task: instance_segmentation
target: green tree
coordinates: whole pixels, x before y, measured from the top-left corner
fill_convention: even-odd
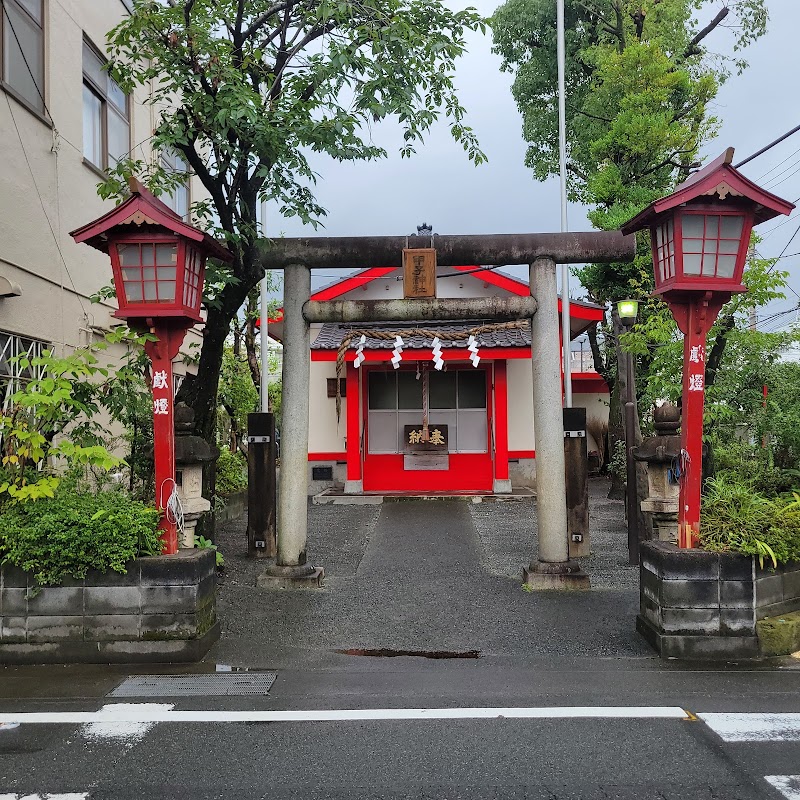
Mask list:
[[[733,70],[747,66],[737,55],[766,31],[767,14],[764,0],[734,0],[720,9],[709,23],[700,27],[696,15],[718,5],[711,0],[566,0],[566,116],[568,187],[571,198],[590,205],[590,220],[596,228],[612,231],[657,197],[667,194],[696,165],[699,148],[716,134],[717,120],[707,112],[719,86]],[[502,69],[515,73],[512,91],[523,118],[523,136],[529,144],[526,161],[540,181],[558,173],[556,50],[555,14],[550,0],[506,0],[491,20],[496,51],[503,57]],[[649,242],[640,235],[637,257],[629,264],[589,264],[579,275],[591,299],[603,305],[636,292],[643,297],[653,288]],[[603,353],[594,334],[591,338],[597,366],[612,386],[616,378],[615,351]],[[709,35],[732,30],[728,44],[734,55],[721,55],[706,48]],[[607,340],[616,343],[621,332],[618,324],[607,326]]]
[[[209,195],[193,205],[193,213],[211,232],[225,240],[235,254],[231,268],[211,268],[207,283],[208,316],[196,379],[181,386],[181,397],[194,408],[198,433],[213,442],[219,373],[230,325],[251,290],[264,275],[258,259],[258,202],[277,201],[282,214],[316,224],[324,213],[313,196],[314,173],[306,157],[314,151],[340,160],[377,159],[386,153],[371,142],[369,127],[376,121],[395,118],[404,130],[403,156],[410,156],[430,126],[443,114],[453,135],[476,164],[484,160],[455,93],[452,80],[455,59],[465,50],[465,32],[482,28],[482,21],[473,9],[452,12],[437,0],[255,0],[134,0],[133,13],[109,34],[113,76],[127,92],[143,87],[158,116],[152,146],[180,151]],[[158,163],[123,159],[100,191],[108,196],[124,192],[123,178],[137,172],[155,192],[168,191],[186,176],[167,173]]]
[[[597,229],[614,230],[653,200],[666,194],[697,165],[698,150],[716,134],[717,120],[707,112],[719,86],[733,71],[745,68],[739,52],[766,31],[767,13],[764,0],[731,0],[703,27],[697,21],[698,13],[717,7],[715,0],[565,0],[566,34],[566,119],[568,190],[571,199],[590,205],[589,219]],[[555,12],[551,0],[506,0],[491,19],[496,52],[502,56],[502,68],[515,74],[512,91],[523,118],[523,135],[529,146],[525,161],[540,181],[558,173],[558,133]],[[603,305],[633,295],[642,298],[651,292],[653,279],[648,237],[638,236],[637,256],[628,264],[590,264],[578,273],[590,299]],[[612,441],[621,437],[622,426],[617,367],[623,330],[615,314],[605,325],[590,330],[589,336],[596,367],[612,388],[609,431]],[[733,37],[727,44],[733,55],[721,55],[707,50],[709,37],[727,29]]]

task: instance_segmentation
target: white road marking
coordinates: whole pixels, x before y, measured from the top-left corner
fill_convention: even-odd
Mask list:
[[[336,721],[517,718],[532,719],[608,718],[625,719],[685,719],[690,716],[684,709],[675,706],[661,707],[543,707],[521,708],[420,708],[331,710],[239,711],[214,710],[196,711],[173,710],[172,706],[156,704],[110,704],[95,712],[0,712],[0,722],[16,722],[25,724],[146,723],[175,722],[203,723],[258,722],[311,722]]]
[[[800,713],[699,713],[697,716],[726,742],[800,741]]]
[[[78,793],[46,793],[42,795],[38,794],[28,794],[24,795],[16,794],[0,794],[0,800],[85,800],[88,796],[88,792],[82,792]]]
[[[790,775],[786,776],[766,776],[765,779],[789,800],[800,800],[800,775]]]
[[[110,704],[102,707],[96,714],[96,720],[82,726],[80,732],[83,737],[90,740],[112,740],[117,741],[127,746],[131,746],[142,740],[146,734],[154,725],[155,721],[141,719],[142,714],[156,714],[170,711],[174,706],[170,704]]]

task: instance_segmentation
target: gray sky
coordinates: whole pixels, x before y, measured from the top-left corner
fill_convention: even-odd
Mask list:
[[[510,93],[511,75],[499,71],[500,59],[491,53],[491,34],[470,36],[469,53],[458,62],[456,79],[459,95],[489,163],[474,167],[443,125],[437,126],[410,160],[398,156],[401,139],[398,126],[388,123],[375,127],[372,138],[390,153],[386,160],[368,163],[337,163],[324,157],[311,162],[320,175],[315,194],[329,213],[317,235],[341,236],[410,234],[425,220],[441,234],[477,234],[558,231],[560,223],[558,181],[535,182],[524,164],[525,145],[521,136],[521,119]],[[713,111],[722,122],[720,136],[705,149],[704,158],[714,158],[728,146],[735,146],[737,159],[744,158],[800,122],[800,96],[790,54],[798,52],[794,34],[800,29],[800,0],[767,0],[771,18],[767,35],[744,53],[751,66],[742,76],[733,76],[720,92]],[[793,201],[800,196],[800,151],[800,132],[742,169],[752,179],[757,180],[774,167],[762,183],[779,195]],[[800,212],[794,212],[790,222],[776,228],[782,219],[761,226],[766,237],[759,251],[765,256],[777,256],[800,223]],[[315,235],[294,219],[283,220],[273,211],[267,219],[272,236]],[[583,208],[570,206],[569,223],[571,230],[590,230]],[[800,294],[800,257],[786,258],[780,263],[793,273],[792,286]],[[490,15],[498,4],[497,0],[473,0],[472,4],[481,14]],[[332,281],[335,272],[318,270],[314,278],[314,288]],[[792,307],[799,300],[794,295],[772,306],[770,311]],[[786,252],[800,254],[800,232]],[[575,278],[570,293],[581,294]],[[447,2],[454,9],[469,2]],[[721,41],[715,49],[726,50]]]

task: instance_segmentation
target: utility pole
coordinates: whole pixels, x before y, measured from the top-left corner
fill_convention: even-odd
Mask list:
[[[558,96],[559,154],[561,226],[561,233],[568,231],[567,209],[566,160],[565,79],[565,23],[564,0],[557,0],[557,50]],[[570,355],[571,337],[569,284],[570,280],[570,265],[564,262],[561,266],[562,300],[562,332],[564,387],[564,408],[572,408],[572,389]]]

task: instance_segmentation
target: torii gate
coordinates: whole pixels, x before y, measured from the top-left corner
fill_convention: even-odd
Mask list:
[[[635,254],[635,237],[610,232],[435,236],[438,265],[487,264],[529,264],[531,298],[410,299],[389,301],[310,301],[312,268],[401,266],[403,248],[431,247],[429,236],[289,238],[262,242],[258,264],[265,270],[284,270],[281,472],[277,509],[277,560],[259,579],[259,585],[318,584],[323,570],[307,563],[307,466],[309,430],[310,322],[360,322],[417,320],[491,320],[531,319],[534,424],[536,445],[538,551],[524,570],[524,581],[534,589],[587,588],[589,579],[569,557],[564,454],[556,263],[602,263],[631,261]]]

